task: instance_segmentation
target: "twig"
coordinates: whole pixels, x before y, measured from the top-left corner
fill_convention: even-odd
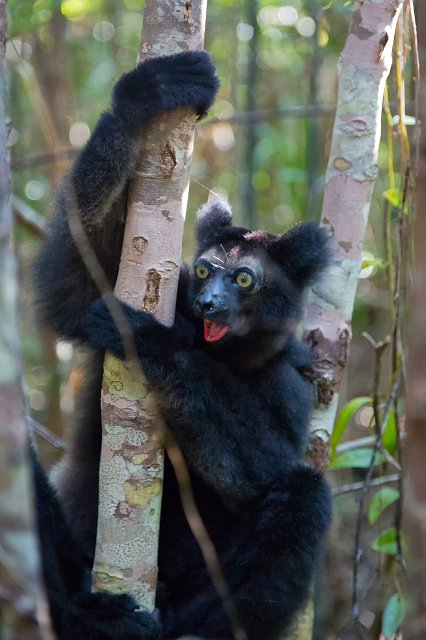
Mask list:
[[[47,165],[55,162],[61,159],[72,159],[76,157],[80,150],[72,148],[65,149],[62,149],[46,153],[41,153],[14,159],[11,164],[12,171],[19,171],[23,169],[40,165]]]
[[[365,481],[359,481],[361,482],[349,483],[336,488],[332,489],[332,493],[333,497],[353,492],[356,492],[364,489]],[[380,486],[387,483],[398,482],[401,476],[398,472],[394,474],[390,474],[386,476],[382,476],[375,478],[370,481],[369,486]]]
[[[28,229],[36,235],[43,238],[47,236],[47,224],[46,219],[42,216],[34,209],[16,195],[12,195],[11,200],[13,212],[19,221],[21,223]]]
[[[382,427],[380,421],[379,405],[380,401],[380,389],[381,367],[382,357],[389,343],[389,339],[377,343],[369,334],[363,333],[375,351],[375,366],[374,377],[373,400],[373,408],[375,420],[375,427],[376,437],[373,448],[370,462],[361,492],[359,503],[355,537],[354,565],[353,576],[352,605],[352,617],[357,622],[359,615],[358,590],[358,571],[360,556],[361,523],[364,503],[368,488],[372,480],[372,476],[374,469],[374,462],[381,443],[382,433]],[[386,419],[382,422],[386,424],[390,410],[391,404],[389,404],[389,409],[385,413]]]
[[[36,433],[56,448],[66,451],[69,449],[68,444],[63,440],[52,433],[49,429],[42,425],[30,416],[27,416],[27,420],[30,428]]]

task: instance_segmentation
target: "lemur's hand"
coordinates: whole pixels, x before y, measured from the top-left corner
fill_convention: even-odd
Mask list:
[[[114,113],[123,119],[128,126],[136,130],[145,123],[148,118],[162,110],[170,110],[183,106],[193,106],[199,116],[204,116],[213,102],[219,85],[214,66],[208,53],[204,51],[198,52],[186,52],[171,56],[155,58],[146,61],[121,77],[115,86],[113,94],[113,107]]]
[[[80,338],[87,344],[95,348],[110,351],[122,359],[124,358],[124,351],[122,335],[111,313],[109,308],[103,299],[100,298],[94,301],[83,317],[80,323]],[[114,306],[118,305],[118,311],[121,317],[126,306],[116,299]],[[124,313],[125,319],[125,328],[129,327],[129,323]]]
[[[99,297],[90,307],[80,322],[78,337],[90,346],[111,352],[121,359],[125,357],[124,343],[126,335],[134,341],[139,355],[155,357],[165,348],[171,352],[191,348],[194,338],[194,325],[177,313],[175,324],[171,327],[166,327],[157,320],[148,312],[135,309],[117,299],[111,301],[108,306],[103,299]],[[117,323],[123,325],[118,327]]]

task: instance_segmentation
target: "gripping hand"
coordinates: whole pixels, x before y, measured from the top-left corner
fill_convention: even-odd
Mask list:
[[[214,66],[208,53],[202,51],[198,52],[187,52],[174,55],[150,59],[140,64],[136,68],[122,76],[115,86],[113,94],[113,112],[122,119],[130,130],[137,131],[153,115],[163,110],[172,110],[178,107],[187,106],[194,106],[198,116],[204,116],[213,102],[219,85]]]

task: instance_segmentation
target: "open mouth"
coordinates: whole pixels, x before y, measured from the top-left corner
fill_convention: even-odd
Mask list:
[[[205,319],[203,320],[204,326],[204,339],[208,342],[216,342],[225,336],[229,329],[228,325],[220,324],[210,320]]]

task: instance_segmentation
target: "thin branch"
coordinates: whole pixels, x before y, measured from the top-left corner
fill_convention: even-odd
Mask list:
[[[47,224],[46,219],[42,216],[34,209],[16,195],[11,196],[12,209],[14,214],[19,222],[25,226],[29,230],[36,235],[42,238],[46,237],[47,231]]]
[[[339,496],[345,494],[360,491],[364,489],[365,485],[365,480],[357,482],[346,484],[336,488],[332,489],[332,493],[333,497]],[[372,479],[369,484],[370,487],[375,486],[380,486],[383,484],[398,482],[402,474],[396,473],[394,474],[390,474],[386,476],[382,476]]]
[[[41,153],[14,159],[11,164],[12,171],[18,171],[40,165],[48,165],[62,159],[74,159],[78,154],[80,150],[73,148],[69,148],[65,149],[61,149],[51,152],[45,153]]]
[[[27,416],[27,421],[30,428],[38,435],[44,439],[55,448],[65,451],[69,450],[68,444],[64,441],[51,432],[49,429],[42,425],[30,416]]]

